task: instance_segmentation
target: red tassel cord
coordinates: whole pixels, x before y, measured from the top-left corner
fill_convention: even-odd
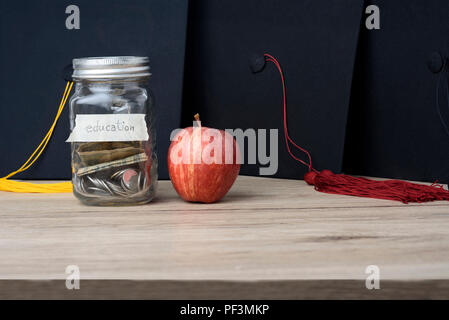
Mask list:
[[[280,65],[276,58],[269,54],[264,54],[265,60],[273,63],[279,72],[281,78],[283,91],[283,111],[284,133],[285,141],[287,150],[291,157],[308,168],[308,172],[305,174],[304,179],[309,185],[314,185],[315,190],[325,193],[347,195],[379,199],[400,201],[404,203],[417,202],[425,202],[439,200],[449,200],[449,191],[445,190],[442,185],[435,183],[431,185],[412,183],[400,180],[374,180],[361,177],[355,177],[343,174],[335,174],[329,170],[323,170],[320,172],[313,168],[310,153],[296,144],[289,136],[287,123],[286,96],[286,90],[284,76]],[[308,162],[304,161],[293,154],[291,146],[302,152],[307,156]]]

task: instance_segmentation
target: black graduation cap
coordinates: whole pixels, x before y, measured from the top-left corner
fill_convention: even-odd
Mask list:
[[[193,114],[200,112],[203,125],[221,128],[252,128],[279,129],[278,143],[279,147],[279,166],[276,177],[303,178],[306,169],[290,157],[285,147],[283,134],[282,87],[278,71],[272,64],[265,65],[263,53],[270,53],[280,61],[284,72],[287,88],[288,112],[288,122],[291,137],[302,146],[311,151],[315,168],[326,168],[338,173],[342,169],[347,117],[361,17],[364,10],[362,1],[291,1],[287,3],[263,0],[237,1],[202,0],[191,1],[184,87],[183,125],[191,125]],[[259,175],[259,165],[244,164],[241,169],[242,174]]]

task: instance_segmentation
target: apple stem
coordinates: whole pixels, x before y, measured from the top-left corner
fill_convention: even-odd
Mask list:
[[[196,113],[194,116],[194,118],[198,125],[198,127],[201,127],[201,123],[199,113]]]

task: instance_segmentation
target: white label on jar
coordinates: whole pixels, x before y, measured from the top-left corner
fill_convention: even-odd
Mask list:
[[[149,137],[148,134],[145,118],[145,114],[78,114],[75,119],[75,126],[72,132],[66,142],[101,142],[124,141],[147,141]]]

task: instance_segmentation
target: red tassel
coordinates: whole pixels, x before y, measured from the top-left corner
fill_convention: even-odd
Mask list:
[[[318,173],[311,171],[305,174],[304,179],[309,185],[314,185],[316,190],[325,193],[347,195],[372,198],[400,201],[404,203],[419,202],[417,203],[439,200],[449,200],[449,191],[445,190],[442,185],[434,184],[430,185],[426,185],[397,180],[385,180],[381,181],[369,179],[361,177],[355,177],[342,174],[335,174],[328,170],[324,170]]]
[[[292,158],[308,167],[309,171],[305,174],[304,179],[309,185],[314,185],[315,190],[326,193],[356,196],[363,197],[400,201],[404,203],[417,202],[425,202],[437,200],[449,200],[449,191],[444,189],[442,185],[435,183],[431,185],[417,184],[399,180],[374,180],[361,177],[355,177],[342,174],[335,174],[329,170],[318,171],[312,167],[312,161],[309,152],[293,142],[288,133],[286,109],[286,91],[283,73],[279,62],[271,55],[265,54],[265,59],[275,64],[280,74],[283,88],[284,133],[285,141],[287,149]],[[308,159],[308,163],[300,159],[293,154],[290,148],[290,144],[307,155]]]

